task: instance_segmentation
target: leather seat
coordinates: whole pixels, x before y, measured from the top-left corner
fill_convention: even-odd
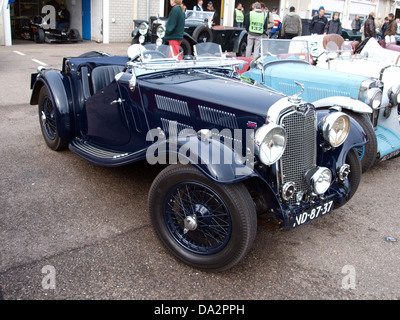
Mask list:
[[[101,90],[110,84],[114,79],[117,74],[123,71],[124,67],[123,66],[115,65],[110,65],[108,66],[100,66],[93,69],[91,74],[93,89],[93,94],[94,94]]]

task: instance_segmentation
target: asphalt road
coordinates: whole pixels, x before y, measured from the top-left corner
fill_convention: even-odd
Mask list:
[[[87,42],[76,44],[38,44],[22,40],[11,47],[0,47],[0,296],[7,300],[22,299],[220,299],[400,299],[399,254],[400,242],[388,241],[386,236],[400,240],[400,226],[398,198],[400,174],[400,158],[378,163],[363,176],[358,192],[348,204],[321,219],[289,231],[274,230],[260,223],[253,248],[244,260],[233,269],[222,273],[212,274],[193,269],[175,260],[164,248],[154,234],[147,210],[147,193],[158,169],[143,162],[119,168],[102,168],[89,163],[68,151],[55,152],[46,147],[41,135],[36,106],[29,105],[30,93],[30,74],[42,63],[47,68],[61,68],[62,56],[75,56],[90,50],[101,50],[114,54],[125,54],[129,43],[119,43],[106,45]]]

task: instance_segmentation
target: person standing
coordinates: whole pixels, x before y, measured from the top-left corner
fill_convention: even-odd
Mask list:
[[[253,58],[256,59],[260,54],[261,39],[266,30],[266,14],[261,10],[261,6],[259,2],[252,3],[252,11],[245,15],[244,25],[248,33],[247,40],[246,53],[246,57],[251,57],[254,46],[254,54]]]
[[[281,19],[277,12],[278,11],[277,7],[274,6],[271,11],[272,17],[274,21],[274,25],[271,29],[269,33],[269,38],[274,39],[275,39],[278,37],[282,24]]]
[[[323,6],[321,6],[318,11],[318,15],[315,15],[312,19],[310,23],[310,33],[313,34],[323,34],[326,26],[328,22],[327,18],[324,16],[325,10]]]
[[[235,26],[238,28],[243,28],[244,18],[244,11],[243,7],[241,3],[238,3],[237,6],[234,11],[234,16]]]
[[[339,12],[334,12],[333,17],[333,19],[329,21],[325,28],[325,33],[328,34],[336,34],[341,35],[342,33],[342,28],[341,23],[339,17]]]
[[[197,0],[197,3],[193,8],[194,11],[204,11],[202,6],[203,4],[203,0]]]
[[[61,11],[58,14],[59,18],[59,22],[57,28],[58,30],[62,31],[63,29],[64,28],[70,24],[70,14],[63,3],[60,6]]]
[[[173,55],[178,57],[179,61],[183,58],[179,55],[180,46],[183,39],[185,22],[185,8],[182,3],[182,0],[170,0],[170,4],[172,8],[169,14],[165,27],[165,35],[164,39],[169,41],[169,45],[172,47]]]
[[[396,35],[397,29],[398,28],[397,23],[394,18],[394,14],[393,13],[389,13],[388,16],[388,24],[385,31],[384,36],[392,36]]]
[[[206,11],[213,12],[214,12],[214,15],[212,19],[212,25],[218,25],[219,23],[219,21],[216,9],[214,8],[212,0],[211,2],[210,0],[207,4],[207,5]]]
[[[354,20],[353,20],[351,25],[353,33],[354,32],[359,32],[361,29],[361,21],[358,15],[357,14]]]
[[[302,34],[302,22],[300,16],[296,14],[294,6],[290,7],[289,12],[284,18],[282,22],[281,33],[281,37],[285,39],[291,39],[294,37],[303,35]]]
[[[270,12],[263,2],[261,4],[260,2],[262,13],[263,11],[266,15],[266,26],[265,30],[264,37],[269,37],[270,30],[274,27],[274,20],[272,14],[270,14]]]
[[[375,20],[375,12],[371,12],[368,17],[364,25],[364,34],[365,38],[369,38],[371,37],[376,38]]]

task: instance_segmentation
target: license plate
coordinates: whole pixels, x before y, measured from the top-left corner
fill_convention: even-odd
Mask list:
[[[311,208],[301,213],[295,215],[294,218],[294,222],[292,226],[293,228],[306,223],[322,216],[332,211],[333,209],[333,200],[331,200],[319,205]]]

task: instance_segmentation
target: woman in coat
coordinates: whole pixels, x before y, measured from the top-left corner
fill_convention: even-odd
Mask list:
[[[364,25],[364,34],[365,38],[367,38],[371,37],[376,38],[376,33],[375,20],[374,22],[375,16],[375,12],[371,12],[369,15],[369,16]]]
[[[174,56],[177,56],[179,53],[181,43],[183,39],[185,22],[185,7],[182,3],[182,0],[170,0],[170,4],[172,8],[169,14],[168,19],[166,23],[165,37],[164,39],[169,41],[169,45],[173,48],[172,49]],[[183,58],[179,56],[178,59],[180,60]]]

